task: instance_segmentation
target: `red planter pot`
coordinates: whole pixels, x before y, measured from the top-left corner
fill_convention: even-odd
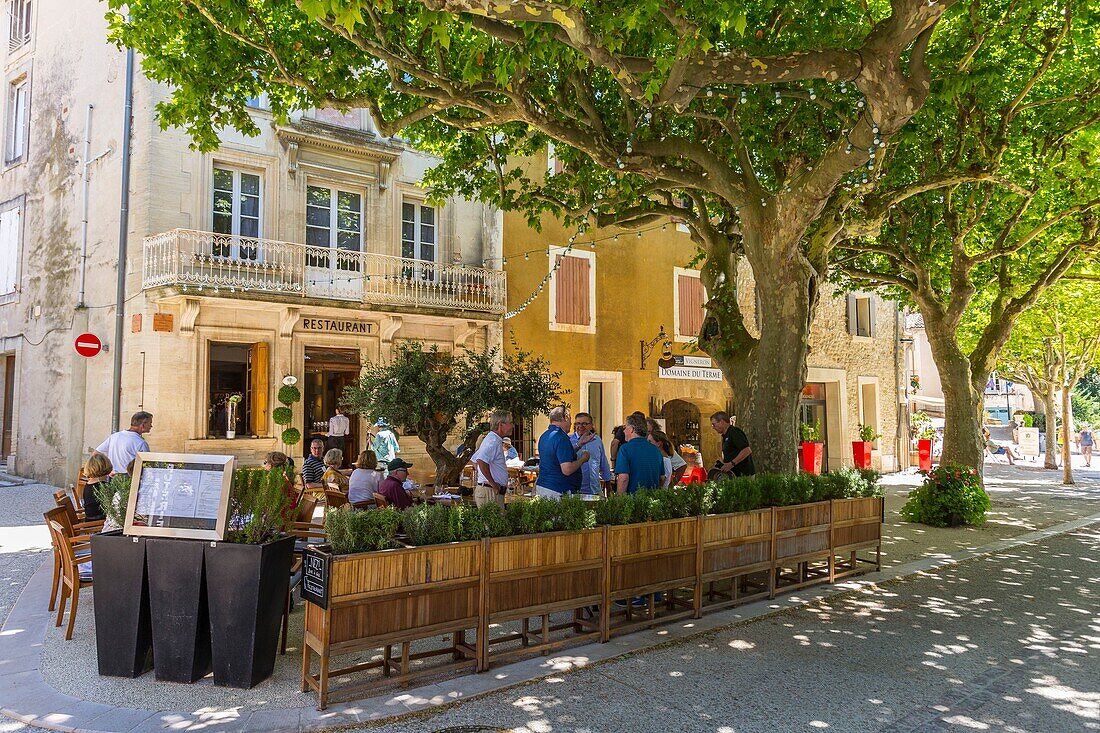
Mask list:
[[[872,442],[868,441],[854,441],[852,444],[853,450],[854,464],[856,468],[867,469],[871,469]]]
[[[817,442],[802,442],[801,447],[802,470],[809,473],[821,475],[823,454],[823,443]]]
[[[930,471],[932,467],[932,440],[928,439],[918,440],[918,449],[919,469],[925,471]]]

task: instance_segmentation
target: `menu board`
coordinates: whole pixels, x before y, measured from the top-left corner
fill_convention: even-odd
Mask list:
[[[1018,434],[1020,450],[1021,455],[1034,457],[1040,455],[1039,428],[1019,427]]]
[[[124,534],[133,535],[223,540],[228,522],[229,496],[235,459],[231,456],[192,454],[141,453],[136,458],[131,492],[129,496]]]
[[[324,608],[328,609],[329,582],[331,555],[315,547],[307,547],[303,555],[303,572],[301,588],[301,595],[304,600]]]

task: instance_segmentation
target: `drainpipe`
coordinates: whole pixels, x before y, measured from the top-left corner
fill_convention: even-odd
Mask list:
[[[128,47],[126,63],[124,114],[124,123],[122,141],[122,159],[119,238],[117,269],[115,316],[115,334],[113,348],[112,393],[112,432],[117,432],[120,428],[122,356],[122,347],[126,285],[126,271],[128,236],[131,144],[133,104],[134,50]]]
[[[897,421],[895,433],[895,453],[898,471],[908,468],[908,441],[903,439],[903,426],[905,425],[902,406],[908,404],[907,393],[902,391],[905,387],[901,371],[901,364],[900,353],[902,349],[901,332],[901,326],[902,310],[899,304],[895,304],[895,319],[894,360],[896,389],[895,398]],[[904,466],[902,459],[902,451],[903,445],[905,450]]]
[[[88,255],[89,199],[90,177],[90,169],[92,164],[113,151],[109,148],[94,158],[90,157],[91,144],[90,135],[90,130],[94,105],[88,103],[87,107],[84,142],[82,186],[82,211],[80,249],[79,293],[76,308],[85,308],[85,294],[86,270]]]

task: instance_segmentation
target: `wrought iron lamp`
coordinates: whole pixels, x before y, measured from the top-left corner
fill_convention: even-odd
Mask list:
[[[671,343],[665,330],[663,324],[657,336],[648,341],[640,340],[640,368],[645,371],[647,360],[658,342],[662,342],[662,353],[661,357],[658,361],[658,365],[663,368],[667,368],[671,366],[675,363],[672,357],[671,350]]]

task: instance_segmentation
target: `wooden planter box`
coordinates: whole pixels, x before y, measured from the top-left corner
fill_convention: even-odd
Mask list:
[[[305,626],[302,671],[302,691],[315,690],[322,710],[328,705],[330,678],[378,668],[388,677],[396,671],[404,685],[419,675],[410,671],[410,661],[449,653],[454,658],[451,664],[432,667],[433,673],[448,669],[477,668],[478,650],[466,643],[465,632],[480,627],[483,548],[481,541],[335,556],[316,548],[309,551],[307,563],[312,559],[327,563],[327,608],[312,602],[305,604]],[[383,648],[383,659],[330,670],[330,657],[361,652]],[[450,645],[410,654],[411,641],[451,634]],[[369,680],[344,686],[342,693],[378,683]],[[312,670],[311,653],[319,655],[319,670],[315,675]],[[394,659],[392,646],[401,644],[400,656]]]
[[[873,566],[875,570],[881,570],[881,548],[882,526],[884,519],[884,500],[879,497],[834,500],[832,510],[832,545],[834,557],[833,580],[861,572]],[[859,550],[872,548],[875,552],[874,559],[859,558],[857,554]]]
[[[775,518],[775,588],[782,586],[784,590],[792,590],[832,577],[833,565],[831,538],[831,500],[807,504],[774,508]]]
[[[484,613],[478,639],[484,641],[481,669],[488,669],[490,664],[537,651],[544,653],[569,643],[601,636],[600,622],[596,617],[587,618],[582,609],[602,604],[604,600],[606,573],[604,561],[608,527],[575,532],[561,532],[486,540]],[[507,622],[522,618],[523,626],[520,632],[493,639],[489,639],[488,630],[490,624]],[[555,626],[550,625],[549,614],[573,611],[573,621]],[[493,646],[517,640],[521,642],[521,648],[500,652],[493,652]],[[571,628],[576,635],[551,641],[551,632]],[[530,630],[529,622],[532,617],[541,617],[541,626],[536,635]]]
[[[609,527],[606,565],[608,576],[607,602],[600,607],[604,641],[612,635],[654,625],[659,613],[662,620],[695,616],[698,590],[699,516],[659,522]],[[645,608],[632,607],[631,599],[647,597]],[[620,610],[611,607],[616,600],[626,601],[626,607]],[[674,592],[679,589],[689,589],[687,601]],[[663,593],[665,597],[661,604],[656,603],[653,593]],[[612,615],[616,624],[612,629]]]
[[[323,710],[329,701],[329,678],[376,668],[405,684],[421,674],[410,671],[411,660],[450,653],[453,662],[432,667],[430,673],[473,668],[483,672],[493,663],[597,637],[604,641],[616,634],[743,603],[880,566],[882,498],[844,500],[667,521],[339,556],[317,548],[307,551],[303,589],[306,605],[302,690],[314,689]],[[382,659],[330,671],[329,657],[383,648]],[[451,634],[450,644],[410,654],[410,642]],[[522,620],[522,631],[489,640],[490,624]],[[572,619],[552,627],[550,614],[571,612]],[[377,683],[375,679],[341,687],[341,693]],[[599,605],[597,618],[584,618],[583,609]],[[875,548],[874,559],[858,558],[857,551]],[[645,607],[631,607],[631,599],[645,597]],[[467,644],[466,631],[476,630],[476,643]],[[551,632],[568,629],[574,633],[551,639]],[[312,671],[312,654],[320,656],[318,673]],[[541,626],[532,632],[530,618],[541,618]],[[394,658],[391,647],[401,644],[400,657]],[[614,606],[615,600],[627,601],[626,609]]]
[[[775,514],[772,507],[748,512],[707,516],[702,517],[701,568],[701,606],[709,610],[715,610],[771,596],[774,590],[773,559]],[[761,574],[760,581],[750,587],[748,575]],[[725,580],[731,580],[728,590],[717,587]]]

